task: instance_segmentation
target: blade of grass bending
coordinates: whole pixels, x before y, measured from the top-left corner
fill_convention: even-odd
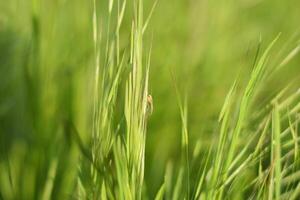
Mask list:
[[[216,188],[218,180],[218,178],[220,174],[221,164],[223,159],[224,153],[224,146],[225,146],[228,129],[229,119],[233,98],[235,92],[236,84],[236,80],[230,89],[226,97],[221,111],[219,117],[219,122],[221,122],[220,136],[219,137],[218,147],[215,158],[214,163],[212,175],[211,188]],[[209,195],[211,198],[215,198],[212,196],[216,195],[215,190],[211,189],[211,191]]]
[[[290,51],[290,52],[283,60],[276,69],[276,70],[280,70],[281,68],[287,64],[299,53],[300,49],[300,45],[297,45],[295,48]]]
[[[234,129],[231,142],[228,153],[228,156],[224,167],[225,171],[223,178],[223,180],[226,180],[228,173],[228,169],[234,157],[239,136],[242,130],[243,124],[246,117],[250,101],[254,91],[261,79],[263,75],[264,70],[267,58],[271,49],[278,39],[279,35],[271,42],[271,43],[264,52],[257,64],[252,71],[250,79],[247,85],[243,96],[240,104],[240,108],[238,117],[236,125]],[[221,190],[220,193],[219,198],[222,199],[223,194],[223,190]]]
[[[252,97],[253,93],[254,90],[262,75],[265,66],[265,62],[270,51],[273,46],[278,39],[279,37],[278,35],[271,43],[265,51],[255,67],[252,72],[251,77],[245,90],[240,106],[239,117],[232,137],[232,141],[230,147],[228,158],[226,166],[228,166],[230,162],[231,162],[234,155],[237,140],[242,128],[242,125],[245,119],[247,112],[247,111],[249,104],[250,98]]]
[[[229,164],[232,160],[233,155],[234,157],[234,153],[236,145],[236,141],[240,133],[242,128],[242,124],[245,118],[247,113],[246,114],[249,105],[249,101],[252,95],[253,95],[253,91],[260,78],[262,74],[261,74],[265,65],[265,62],[270,51],[272,47],[275,43],[277,41],[278,37],[276,37],[273,41],[268,47],[258,62],[257,66],[254,69],[251,75],[251,77],[245,90],[240,106],[240,110],[238,119],[237,124],[234,131],[232,140],[232,144],[230,145],[229,158],[227,161]]]

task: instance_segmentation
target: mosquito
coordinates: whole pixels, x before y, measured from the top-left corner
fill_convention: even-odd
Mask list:
[[[153,112],[153,99],[151,95],[147,95],[147,106],[146,110],[147,116],[150,116]]]

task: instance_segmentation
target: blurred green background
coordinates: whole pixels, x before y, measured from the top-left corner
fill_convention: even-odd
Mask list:
[[[240,74],[241,83],[247,79],[253,63],[257,47],[261,39],[263,48],[281,32],[280,40],[272,52],[271,63],[275,63],[299,44],[298,39],[300,12],[300,2],[296,0],[163,0],[159,0],[152,17],[145,39],[146,46],[153,44],[150,74],[150,90],[154,103],[154,111],[149,121],[146,148],[146,167],[145,172],[147,192],[152,196],[158,189],[162,180],[166,164],[170,159],[175,162],[179,159],[181,122],[171,72],[176,78],[176,82],[182,94],[186,93],[188,100],[188,122],[191,146],[200,139],[204,150],[214,141],[214,126],[226,94],[236,77]],[[72,187],[71,181],[64,174],[75,173],[78,152],[74,145],[68,143],[68,139],[63,133],[65,119],[72,121],[86,142],[91,135],[91,118],[90,114],[92,105],[91,91],[93,78],[92,1],[70,0],[0,0],[0,138],[1,142],[0,181],[5,179],[6,161],[13,163],[12,170],[27,177],[10,177],[20,184],[24,184],[36,195],[33,188],[43,182],[46,176],[45,171],[50,164],[52,155],[61,155],[59,159],[65,164],[62,168],[59,164],[59,176],[55,190],[58,194],[62,191],[68,191],[67,187]],[[267,93],[281,86],[288,80],[296,80],[300,71],[299,64],[300,60],[297,56],[288,66],[280,70],[280,76],[275,74],[268,88]],[[121,48],[128,46],[128,38],[132,14],[130,8],[126,8],[125,20],[121,30]],[[105,24],[107,13],[107,2],[102,0],[98,2],[99,23]],[[154,2],[153,0],[145,0],[145,16],[149,13]],[[65,185],[64,189],[58,185]],[[39,178],[31,180],[35,176]],[[18,179],[26,179],[26,182]]]

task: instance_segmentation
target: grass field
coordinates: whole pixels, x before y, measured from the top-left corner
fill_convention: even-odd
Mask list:
[[[64,199],[158,199],[199,199],[203,200],[228,199],[300,199],[299,125],[300,117],[300,63],[299,2],[295,0],[217,0],[86,0],[0,0],[0,199]]]

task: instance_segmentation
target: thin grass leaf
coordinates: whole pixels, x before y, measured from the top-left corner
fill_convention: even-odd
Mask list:
[[[163,183],[155,197],[155,200],[163,200],[164,199],[165,187],[165,183]]]
[[[272,155],[274,164],[275,172],[275,199],[278,200],[280,199],[281,189],[281,151],[280,128],[280,115],[278,109],[278,105],[275,101],[274,108],[272,115],[272,135],[273,139],[272,144],[274,150]]]
[[[47,178],[43,192],[41,198],[43,200],[47,200],[51,199],[52,189],[53,191],[54,182],[57,172],[58,160],[59,159],[55,158],[51,161],[48,173]]]
[[[299,148],[298,147],[298,138],[297,133],[294,128],[292,123],[291,120],[290,115],[289,118],[289,126],[291,131],[292,137],[294,141],[294,152],[295,152],[294,156],[294,160],[296,161],[298,157]]]
[[[147,27],[149,23],[153,13],[155,9],[158,2],[158,0],[155,0],[154,4],[153,5],[147,18],[145,22],[143,27],[142,32],[144,35],[144,31],[145,33]]]

